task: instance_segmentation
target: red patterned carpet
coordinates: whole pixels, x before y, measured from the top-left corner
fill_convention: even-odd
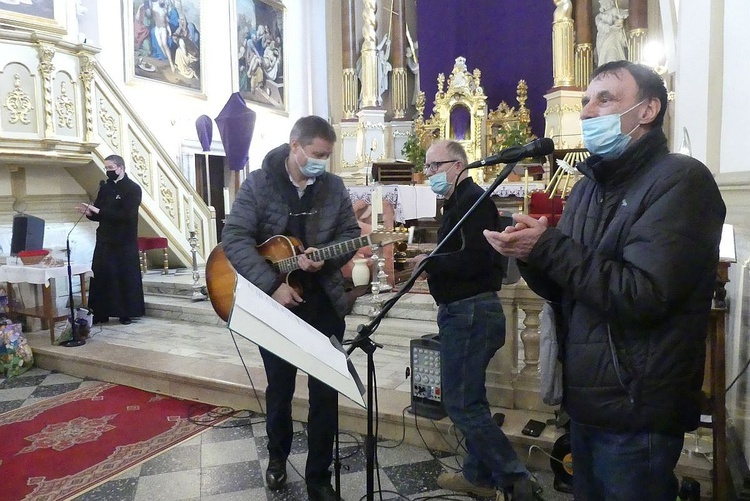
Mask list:
[[[128,387],[106,383],[101,383],[73,391],[24,407],[0,414],[0,498],[11,500],[61,500],[79,494],[207,429],[190,421],[215,425],[221,418],[213,420],[213,406],[163,396]]]

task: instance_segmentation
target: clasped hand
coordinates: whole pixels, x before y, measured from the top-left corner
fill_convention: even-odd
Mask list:
[[[494,231],[484,230],[483,234],[492,247],[500,253],[508,257],[512,257],[525,262],[533,248],[542,234],[548,227],[548,220],[544,216],[538,219],[538,220],[528,215],[517,213],[512,215],[515,225],[506,227],[502,232]]]

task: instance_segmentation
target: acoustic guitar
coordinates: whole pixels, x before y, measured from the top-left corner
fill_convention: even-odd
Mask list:
[[[220,243],[212,251],[207,260],[205,273],[210,302],[213,308],[220,318],[227,322],[234,303],[234,296],[237,278],[236,272],[226,256]],[[299,270],[298,256],[301,252],[302,244],[297,238],[283,235],[275,235],[256,247],[258,251],[274,269],[284,277],[285,282],[293,288],[298,294],[302,295],[302,289],[295,277],[293,272]],[[371,234],[318,249],[306,254],[309,258],[315,261],[322,261],[351,252],[363,247],[375,244],[383,246],[399,241],[405,240],[407,236],[404,232],[386,231],[378,231]]]

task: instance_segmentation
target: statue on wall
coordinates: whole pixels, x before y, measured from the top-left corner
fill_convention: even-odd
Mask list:
[[[392,66],[389,60],[391,43],[390,37],[386,34],[377,46],[377,57],[378,65],[377,69],[378,91],[377,104],[381,107],[383,100],[383,95],[388,88],[388,75],[392,70]]]
[[[596,47],[595,52],[597,60],[597,65],[600,66],[608,62],[626,59],[626,55],[627,39],[624,24],[630,12],[626,9],[620,9],[617,4],[617,0],[600,0],[599,12],[595,17],[595,23],[597,28]]]
[[[420,73],[418,59],[418,41],[414,41],[411,36],[409,29],[407,24],[406,29],[406,33],[408,44],[406,50],[407,66],[414,76],[414,91],[411,104],[416,105],[421,88],[420,83]]]

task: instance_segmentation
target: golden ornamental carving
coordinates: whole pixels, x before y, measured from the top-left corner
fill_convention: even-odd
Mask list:
[[[163,211],[168,214],[171,218],[175,218],[175,199],[173,190],[169,187],[166,179],[163,174],[160,174],[160,192]]]
[[[502,100],[498,108],[489,112],[487,118],[487,154],[496,153],[505,148],[520,144],[524,144],[536,137],[531,133],[530,120],[530,110],[525,106],[528,96],[528,86],[525,80],[519,80],[516,91],[516,100],[519,108],[511,107]],[[489,176],[495,175],[499,167],[485,168],[485,174]]]
[[[99,104],[99,117],[101,124],[104,129],[106,137],[111,141],[112,145],[116,147],[119,146],[119,140],[117,122],[116,117],[112,115],[106,107],[106,101],[101,97]]]
[[[549,107],[545,111],[543,115],[545,118],[551,115],[556,114],[558,115],[570,113],[580,114],[582,108],[580,104],[576,105],[561,105],[557,104]]]
[[[82,54],[79,56],[80,68],[80,76],[83,81],[87,83],[92,82],[94,75],[95,59],[87,54]]]
[[[141,185],[148,187],[150,183],[148,173],[148,165],[145,156],[138,147],[138,143],[134,140],[131,140],[131,157],[132,163],[135,169],[136,175],[140,181]]]
[[[446,81],[445,75],[441,72],[437,77],[437,88],[432,113],[428,119],[424,121],[425,97],[423,92],[418,93],[416,105],[418,115],[414,121],[414,130],[422,147],[427,149],[434,139],[455,139],[463,145],[470,161],[482,158],[485,143],[484,130],[486,123],[486,96],[481,85],[481,73],[479,69],[475,69],[469,74],[464,57],[457,57],[452,70]],[[464,109],[468,119],[465,130],[461,131],[453,129],[456,124],[454,112],[460,108]]]
[[[75,109],[74,103],[67,94],[67,86],[65,81],[61,81],[60,90],[60,94],[56,100],[57,126],[60,128],[64,128],[73,129],[74,125]]]
[[[40,72],[46,77],[52,73],[54,69],[54,65],[52,64],[52,60],[55,54],[55,47],[51,45],[47,44],[39,44],[37,47],[40,61],[39,68]]]
[[[83,85],[83,97],[85,109],[85,120],[86,124],[85,133],[85,140],[90,143],[93,139],[94,120],[93,105],[93,98],[91,85],[94,75],[94,67],[95,61],[93,57],[86,53],[79,52],[80,78]]]
[[[29,112],[34,109],[31,98],[22,88],[19,74],[14,74],[14,89],[8,93],[5,100],[4,107],[9,110],[10,114],[8,121],[11,125],[19,122],[27,126],[30,122]]]
[[[358,134],[357,130],[353,130],[349,131],[342,131],[341,134],[342,139],[353,138],[357,138]]]

